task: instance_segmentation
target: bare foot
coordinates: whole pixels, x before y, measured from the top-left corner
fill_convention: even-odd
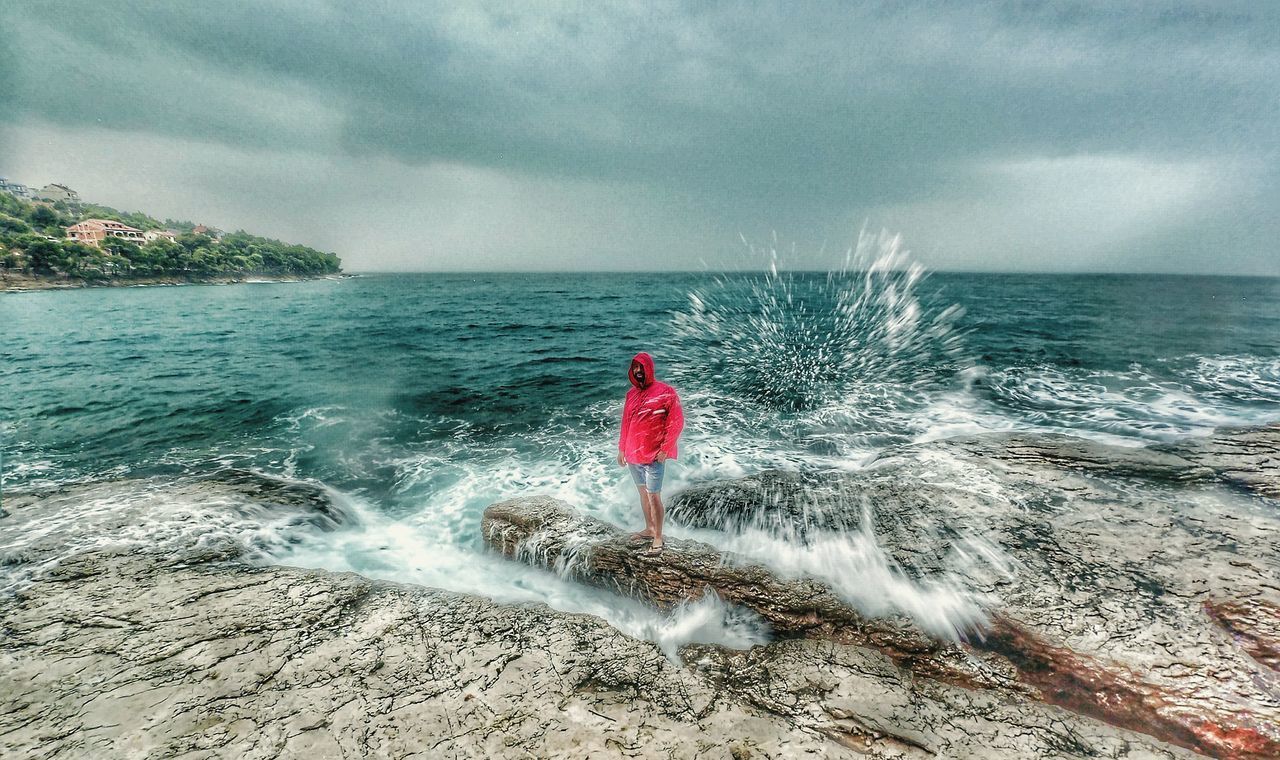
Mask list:
[[[636,532],[631,534],[631,539],[635,540],[642,539],[648,539],[653,537],[652,531],[648,529],[642,531]]]
[[[655,540],[652,546],[643,553],[647,556],[657,556],[661,554],[665,544],[659,540]]]

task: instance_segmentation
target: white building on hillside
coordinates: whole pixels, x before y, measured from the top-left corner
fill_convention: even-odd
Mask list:
[[[147,242],[151,242],[160,239],[165,239],[171,242],[176,241],[177,233],[171,230],[153,230],[145,230],[142,235]]]
[[[62,184],[53,183],[47,185],[42,188],[35,194],[35,198],[39,200],[43,200],[52,202],[63,201],[70,203],[79,203],[80,199],[77,192]]]
[[[25,185],[0,176],[0,190],[21,198],[30,199],[33,197],[33,192]]]

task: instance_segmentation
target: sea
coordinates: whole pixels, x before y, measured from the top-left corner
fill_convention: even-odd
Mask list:
[[[668,614],[496,556],[484,547],[480,530],[481,511],[496,500],[548,493],[593,516],[633,529],[643,525],[633,484],[614,460],[629,359],[640,350],[654,355],[658,376],[677,388],[687,416],[678,460],[667,467],[667,500],[691,485],[779,468],[860,470],[892,447],[990,431],[1053,431],[1132,447],[1206,434],[1217,426],[1262,424],[1280,419],[1280,279],[1209,276],[928,273],[885,237],[865,240],[823,271],[792,271],[771,251],[757,271],[680,273],[376,274],[301,282],[0,293],[0,440],[5,495],[114,482],[83,505],[83,529],[67,543],[162,542],[178,531],[234,534],[256,562],[327,569],[601,616],[628,634],[654,640],[669,651],[691,640],[747,646],[769,638],[759,620],[710,596]],[[863,605],[919,615],[940,633],[959,632],[982,604],[958,586],[916,583],[871,542],[852,538],[818,552],[811,545],[759,544],[672,526],[669,534],[710,540],[796,574],[822,576]],[[121,526],[106,517],[138,493],[234,467],[322,485],[350,516],[336,531],[272,524],[270,520],[214,521],[200,504],[177,500],[153,524]],[[25,538],[7,534],[0,550],[17,551]]]

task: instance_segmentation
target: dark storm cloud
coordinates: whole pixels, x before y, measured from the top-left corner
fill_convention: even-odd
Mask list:
[[[1002,176],[990,167],[1081,155],[1138,156],[1157,165],[1217,163],[1238,175],[1231,191],[1260,206],[1280,198],[1276,169],[1280,23],[1270,5],[1249,3],[995,3],[739,4],[580,4],[262,3],[104,3],[100,1],[25,3],[1,12],[14,54],[5,62],[14,98],[2,118],[74,127],[90,126],[250,148],[425,165],[445,162],[543,178],[640,184],[671,199],[688,198],[708,224],[734,226],[753,218],[797,226],[848,214],[966,198]]]

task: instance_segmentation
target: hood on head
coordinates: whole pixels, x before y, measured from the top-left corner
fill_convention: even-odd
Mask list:
[[[628,374],[629,379],[633,386],[639,388],[643,388],[653,383],[655,379],[654,363],[652,358],[647,352],[640,352],[635,355],[631,362]],[[642,368],[644,373],[644,383],[637,380],[636,373],[637,368]]]

